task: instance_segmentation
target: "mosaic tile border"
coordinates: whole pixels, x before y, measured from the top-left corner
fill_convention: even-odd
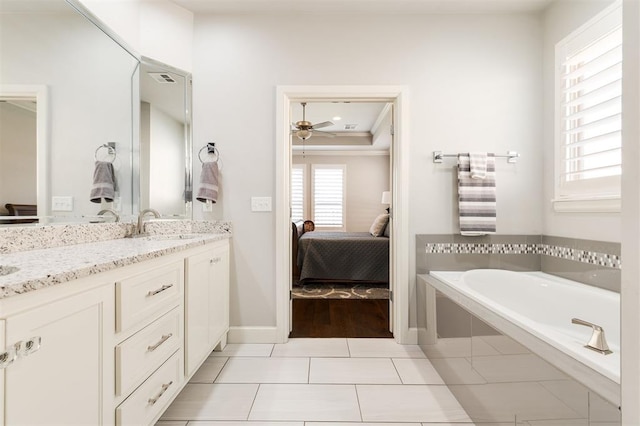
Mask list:
[[[621,269],[621,259],[619,255],[598,252],[545,244],[506,243],[426,243],[426,254],[531,254],[544,255],[584,263],[608,267],[617,269]]]

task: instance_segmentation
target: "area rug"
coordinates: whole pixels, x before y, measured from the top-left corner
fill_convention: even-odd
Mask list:
[[[313,298],[332,299],[389,299],[389,289],[387,283],[318,283],[310,282],[312,283],[295,284],[292,289],[292,298],[297,299]]]

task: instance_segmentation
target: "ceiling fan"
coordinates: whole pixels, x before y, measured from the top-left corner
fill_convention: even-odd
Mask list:
[[[305,112],[306,108],[306,102],[301,103],[303,110],[303,117],[301,121],[297,121],[293,126],[292,131],[294,135],[303,141],[308,139],[315,133],[319,136],[335,137],[336,135],[333,133],[322,131],[316,129],[327,127],[335,124],[330,121],[323,122],[314,124],[306,120]]]

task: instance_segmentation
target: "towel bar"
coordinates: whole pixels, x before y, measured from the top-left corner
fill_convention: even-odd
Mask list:
[[[506,155],[495,155],[496,158],[507,158],[507,163],[516,163],[518,158],[520,157],[520,154],[515,151],[508,151]],[[444,157],[453,157],[457,158],[459,154],[443,154],[442,151],[433,151],[433,163],[442,163]]]

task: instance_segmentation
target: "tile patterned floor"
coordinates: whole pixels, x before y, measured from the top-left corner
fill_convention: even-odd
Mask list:
[[[454,424],[472,424],[470,419],[418,346],[414,345],[398,345],[391,339],[290,339],[289,343],[280,345],[230,344],[221,352],[214,352],[207,360],[164,414],[157,426],[297,426],[354,426],[355,422],[361,426],[393,426],[400,423],[404,426],[444,426]]]
[[[587,390],[503,335],[469,339],[440,339],[436,345],[425,348],[425,353],[416,345],[398,345],[391,339],[290,339],[287,344],[229,344],[223,352],[213,352],[164,414],[156,426],[451,426],[456,425],[501,426],[514,425],[513,413],[519,413],[518,426],[613,426],[617,409],[588,396]]]

